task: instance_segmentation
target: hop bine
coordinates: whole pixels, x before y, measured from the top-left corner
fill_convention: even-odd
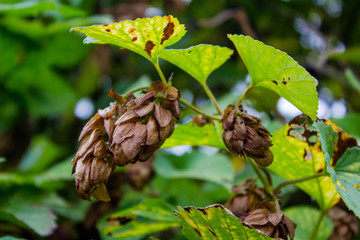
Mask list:
[[[108,201],[110,200],[106,187],[106,183],[111,173],[116,166],[122,166],[139,161],[145,161],[152,157],[153,153],[157,150],[174,131],[175,123],[180,117],[180,111],[178,101],[180,98],[180,91],[171,86],[167,86],[161,82],[153,82],[150,87],[142,92],[144,95],[138,98],[131,95],[126,99],[112,90],[109,91],[109,96],[116,101],[106,108],[98,111],[92,119],[86,124],[81,133],[79,139],[81,144],[75,156],[72,161],[73,167],[72,173],[75,173],[75,182],[76,190],[82,198],[89,200],[91,196],[103,201]]]
[[[261,124],[261,120],[243,111],[242,107],[237,107],[230,105],[224,110],[224,115],[222,119],[223,135],[222,137],[225,144],[230,151],[236,155],[244,155],[245,152],[249,157],[254,159],[257,164],[263,167],[267,167],[272,163],[273,159],[273,155],[269,148],[272,144],[269,136],[272,136],[265,127]]]

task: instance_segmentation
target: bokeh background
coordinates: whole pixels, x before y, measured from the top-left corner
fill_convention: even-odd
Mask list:
[[[204,206],[215,203],[224,203],[231,193],[223,186],[212,182],[210,177],[202,179],[184,173],[183,161],[191,159],[201,162],[209,158],[224,162],[219,168],[205,167],[209,176],[220,175],[237,183],[252,175],[241,163],[231,161],[224,155],[209,147],[192,148],[185,146],[161,151],[154,161],[117,170],[109,182],[112,201],[108,203],[88,202],[80,199],[75,191],[70,162],[78,146],[77,139],[81,129],[98,108],[105,108],[112,101],[106,94],[112,86],[118,93],[124,93],[132,88],[143,86],[159,79],[155,69],[147,60],[129,51],[106,45],[87,45],[82,43],[84,36],[78,33],[69,31],[71,27],[92,25],[159,15],[173,15],[186,25],[187,33],[173,48],[184,48],[203,43],[219,45],[235,49],[227,37],[227,33],[248,35],[289,54],[303,66],[318,80],[319,104],[318,118],[332,119],[351,135],[360,139],[360,1],[345,0],[229,0],[163,0],[148,1],[82,0],[0,0],[0,236],[10,235],[30,239],[92,239],[105,238],[98,231],[106,213],[133,205],[150,197],[162,198],[174,206]],[[232,57],[209,77],[208,84],[224,109],[229,103],[234,104],[250,82],[247,71],[238,54],[234,53]],[[290,119],[300,113],[293,105],[269,90],[255,88],[244,102],[245,108],[251,113],[261,118],[271,131],[278,129]],[[182,97],[210,113],[216,113],[201,86],[189,75],[169,63],[161,62],[161,67],[168,78],[173,72],[173,84],[182,91]],[[183,108],[181,123],[191,121],[192,111]],[[301,196],[299,203],[312,201],[295,188],[293,196]],[[175,174],[169,177],[166,161],[174,163]],[[181,239],[177,230],[161,234]]]

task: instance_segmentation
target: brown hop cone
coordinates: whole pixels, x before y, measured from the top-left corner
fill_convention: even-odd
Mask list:
[[[272,136],[265,127],[261,124],[261,120],[243,111],[241,107],[240,108],[230,105],[224,110],[224,115],[222,119],[223,135],[223,140],[225,144],[230,151],[236,155],[243,155],[245,151],[245,153],[250,157],[254,159],[257,164],[263,167],[267,167],[272,163],[273,159],[273,155],[269,148],[272,144],[269,136]]]
[[[103,110],[99,110],[84,127],[79,137],[81,144],[75,156],[72,160],[73,168],[72,173],[75,173],[75,182],[76,190],[83,199],[90,200],[90,196],[103,201],[109,201],[110,199],[105,184],[114,168],[112,153],[110,152],[106,141],[111,139],[114,126],[116,120],[114,116],[119,110],[117,103],[112,103],[109,107]]]
[[[153,154],[173,132],[175,124],[175,119],[179,119],[180,115],[180,111],[178,101],[180,97],[180,92],[175,88],[171,86],[167,86],[161,82],[155,82],[150,85],[149,89],[143,91],[144,95],[138,98],[127,102],[126,107],[126,112],[117,119],[111,143],[110,148],[114,155],[115,165],[122,166],[139,161],[144,161],[150,158]]]
[[[283,239],[287,240],[289,235],[291,240],[294,239],[296,224],[285,215],[280,209],[279,204],[277,207],[275,203],[263,201],[257,204],[257,209],[253,210],[248,213],[233,212],[242,222],[251,227],[258,230],[267,235],[273,238]]]

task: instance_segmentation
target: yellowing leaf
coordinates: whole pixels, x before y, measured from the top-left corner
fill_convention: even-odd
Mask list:
[[[159,57],[164,59],[170,62],[179,67],[188,73],[201,83],[205,83],[206,80],[211,73],[216,69],[222,65],[225,61],[229,59],[233,52],[231,49],[224,47],[209,45],[202,44],[200,45],[194,46],[187,49],[181,49],[177,50],[173,49],[164,51],[160,53]]]
[[[133,21],[129,20],[119,22],[106,25],[97,25],[86,27],[82,27],[72,28],[72,30],[79,31],[86,34],[89,38],[84,39],[84,43],[110,44],[125,48],[137,53],[155,63],[157,63],[157,59],[158,55],[165,47],[173,44],[180,40],[184,35],[186,33],[185,26],[179,23],[177,19],[170,15],[162,17],[157,16],[150,18],[137,19]]]
[[[316,88],[317,84],[317,80],[313,77],[301,66],[292,58],[285,53],[261,42],[255,40],[248,36],[238,35],[229,35],[228,36],[235,46],[246,66],[251,77],[251,83],[253,87],[261,86],[272,90],[292,103],[304,113],[309,116],[314,120],[316,119],[318,104],[318,100]]]

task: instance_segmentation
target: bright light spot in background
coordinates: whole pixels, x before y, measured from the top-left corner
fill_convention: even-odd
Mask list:
[[[321,119],[326,119],[330,118],[331,114],[329,105],[324,100],[320,98],[319,97],[319,101],[318,112],[317,117]]]
[[[74,115],[78,118],[82,120],[83,120],[87,119],[91,117],[94,111],[94,106],[92,102],[89,98],[81,98],[76,104],[74,111]]]
[[[347,111],[345,103],[342,101],[335,101],[331,106],[331,113],[332,117],[337,118],[344,118],[346,114]]]
[[[301,114],[302,112],[291,103],[284,98],[282,97],[278,100],[277,105],[277,109],[280,114],[285,117],[286,120],[289,120]]]
[[[162,16],[163,14],[163,10],[159,8],[155,7],[150,7],[146,9],[144,15],[146,16],[144,17],[151,18],[155,16]]]
[[[180,156],[186,153],[190,153],[192,151],[192,147],[189,145],[184,145],[180,146],[177,146],[169,148],[163,149],[167,152],[177,156]]]
[[[183,0],[183,1],[186,5],[190,4],[192,0]]]
[[[199,151],[208,155],[212,155],[218,152],[219,150],[218,148],[209,146],[199,146]]]

